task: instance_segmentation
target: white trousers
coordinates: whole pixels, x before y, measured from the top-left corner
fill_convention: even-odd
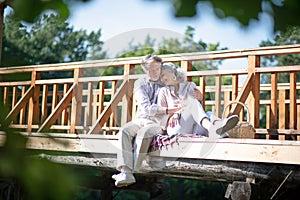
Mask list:
[[[178,133],[181,134],[187,133],[192,134],[190,133],[206,136],[208,136],[208,130],[201,126],[201,121],[205,118],[210,118],[210,114],[209,116],[204,110],[200,102],[194,98],[192,97],[188,97],[187,99],[183,101],[183,105],[182,106],[183,108],[181,112],[181,117],[177,126],[173,127],[168,126],[167,131],[170,134]]]

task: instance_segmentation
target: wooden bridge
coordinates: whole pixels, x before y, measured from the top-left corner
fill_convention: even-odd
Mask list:
[[[229,113],[239,114],[241,121],[246,121],[254,126],[256,132],[251,139],[242,137],[211,140],[212,139],[179,137],[178,144],[160,150],[150,151],[149,156],[151,167],[145,164],[143,172],[138,172],[142,176],[165,176],[217,181],[224,181],[230,183],[237,181],[254,184],[272,183],[278,185],[277,189],[290,186],[300,185],[300,86],[299,79],[300,65],[284,66],[271,66],[261,67],[261,59],[269,56],[300,55],[300,45],[289,45],[247,49],[165,55],[161,56],[164,62],[174,62],[187,71],[188,79],[195,82],[205,97],[202,103],[207,110],[212,110],[215,115],[221,117]],[[93,167],[112,173],[116,163],[117,139],[115,135],[123,124],[131,120],[135,114],[136,105],[134,100],[133,87],[134,80],[141,76],[140,57],[134,57],[94,61],[0,68],[0,90],[1,98],[8,110],[5,116],[6,123],[23,134],[28,138],[27,148],[32,149],[46,150],[48,154],[44,156],[56,162]],[[232,63],[232,69],[222,70],[194,71],[193,66],[201,62],[205,63],[217,61],[229,62],[237,61],[245,61],[245,67]],[[4,131],[0,136],[0,144],[4,145],[6,134]],[[58,156],[49,152],[64,152],[64,156]],[[104,75],[111,70],[117,75]],[[231,102],[242,102],[244,106]],[[67,146],[60,142],[68,142]],[[270,192],[276,195],[276,191]]]

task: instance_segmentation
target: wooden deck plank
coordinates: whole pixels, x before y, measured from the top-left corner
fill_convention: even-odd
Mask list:
[[[158,151],[150,152],[149,156],[156,157],[181,158],[211,160],[236,161],[272,163],[291,164],[300,165],[300,141],[286,141],[272,140],[250,139],[240,139],[234,138],[218,139],[214,140],[206,138],[194,138],[180,137],[178,143]],[[28,137],[28,148],[33,149],[73,152],[81,152],[101,154],[116,154],[118,149],[117,136],[76,134],[41,134],[31,133]],[[0,141],[5,137],[2,133]]]
[[[178,157],[196,159],[208,159],[212,160],[235,161],[255,162],[274,163],[300,164],[300,143],[298,142],[273,141],[269,140],[249,139],[227,139],[211,140],[207,139],[197,140],[192,139],[189,141],[180,141],[178,145],[173,145],[173,148],[165,149],[158,152],[151,153],[152,156],[171,157],[175,158]]]

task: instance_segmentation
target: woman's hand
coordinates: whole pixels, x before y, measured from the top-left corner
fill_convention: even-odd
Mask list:
[[[178,111],[182,109],[181,105],[177,104],[175,104],[174,107],[169,107],[167,108],[168,110],[167,114],[171,115]]]
[[[179,124],[180,114],[176,113],[175,113],[170,117],[168,122],[170,127],[174,127]]]
[[[190,91],[190,95],[191,95],[196,99],[199,101],[202,101],[203,100],[203,96],[199,89],[195,88],[194,89],[193,91]]]

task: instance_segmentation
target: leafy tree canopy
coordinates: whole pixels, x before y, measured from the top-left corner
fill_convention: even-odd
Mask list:
[[[244,26],[248,26],[251,20],[258,20],[261,13],[265,13],[269,15],[273,19],[274,23],[274,32],[285,29],[289,25],[295,26],[300,25],[300,20],[299,22],[300,14],[299,10],[300,8],[300,2],[297,0],[288,0],[284,1],[274,0],[255,0],[247,1],[225,0],[210,0],[208,1],[213,8],[215,14],[218,18],[223,19],[230,17],[235,18],[240,24]],[[172,4],[174,8],[174,15],[177,17],[191,17],[196,15],[197,11],[201,12],[201,5],[197,4],[200,2],[205,2],[202,0],[192,0],[188,1],[182,0],[172,0]]]
[[[274,38],[271,42],[270,40],[262,41],[259,46],[275,46],[282,45],[299,44],[300,42],[300,26],[289,26],[284,30],[280,31]],[[300,56],[295,54],[296,55],[289,55],[275,56],[264,58],[264,65],[272,65],[285,66],[296,65],[300,63]]]
[[[9,5],[13,8],[15,12],[17,17],[27,22],[33,23],[37,18],[40,15],[44,12],[49,10],[53,10],[57,12],[63,19],[67,19],[68,18],[70,13],[69,6],[72,3],[80,1],[85,2],[90,1],[88,0],[66,0],[68,1],[60,0],[47,0],[49,1],[41,0],[25,0],[27,1],[21,0],[4,0],[5,3]]]
[[[100,58],[105,57],[105,52],[100,53],[101,52],[103,43],[100,39],[101,35],[101,30],[94,32],[94,31],[88,34],[85,30],[74,31],[72,27],[65,21],[57,15],[52,14],[48,15],[44,15],[37,20],[32,26],[26,26],[23,24],[12,14],[7,15],[5,20],[3,38],[3,57],[2,66],[21,65],[41,64],[48,63],[57,63],[86,60],[89,56],[92,57],[97,53]]]

